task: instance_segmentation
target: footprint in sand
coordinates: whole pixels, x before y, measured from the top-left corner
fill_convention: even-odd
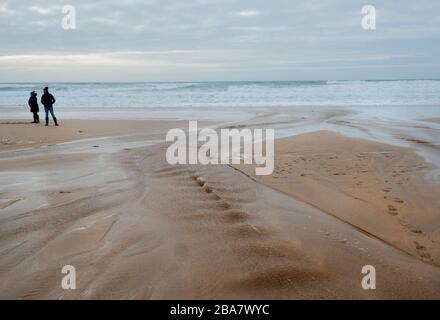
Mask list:
[[[204,186],[206,182],[205,181],[202,177],[197,177],[193,178],[195,179],[200,187],[203,187]]]
[[[224,200],[222,201],[217,202],[216,206],[222,209],[225,209],[226,210],[231,208],[231,204],[228,202]],[[220,199],[222,198],[218,199],[218,200],[222,200]]]
[[[401,175],[399,173],[395,172],[393,172],[392,177],[398,177]]]
[[[390,205],[388,205],[388,213],[391,215],[398,215],[398,211],[394,206]]]
[[[410,226],[409,230],[413,233],[418,234],[423,234],[423,231],[413,226]]]
[[[213,191],[211,187],[207,184],[206,183],[203,187],[203,190],[207,193],[212,193]]]
[[[301,173],[300,176],[304,177],[305,176],[309,176],[313,174],[310,173]]]
[[[196,181],[198,185],[202,188],[202,190],[209,194],[211,194],[214,200],[218,201],[217,206],[223,209],[227,209],[231,208],[231,204],[228,202],[222,199],[218,194],[214,192],[213,188],[208,185],[208,184],[203,177],[192,176],[192,179]]]
[[[427,259],[433,261],[429,252],[427,252],[427,248],[424,246],[420,244],[416,241],[414,241],[414,244],[419,255],[422,259]]]
[[[242,222],[246,220],[249,216],[246,212],[238,210],[230,210],[225,213],[224,218],[227,221],[233,223]]]

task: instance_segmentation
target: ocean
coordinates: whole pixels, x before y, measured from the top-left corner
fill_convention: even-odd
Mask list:
[[[30,91],[36,90],[41,97],[42,88],[47,85],[57,99],[56,108],[59,112],[67,112],[69,116],[84,117],[97,117],[97,113],[105,113],[107,118],[112,118],[110,112],[126,115],[134,110],[145,117],[148,113],[157,118],[167,113],[167,108],[178,111],[181,107],[198,108],[201,113],[220,108],[226,113],[237,107],[247,108],[260,107],[330,106],[440,106],[440,80],[402,80],[376,81],[369,80],[365,81],[297,81],[189,82],[153,82],[131,83],[0,83],[0,102],[1,118],[22,118],[21,109],[25,112]],[[84,110],[90,107],[90,113]],[[186,117],[183,112],[180,117]]]

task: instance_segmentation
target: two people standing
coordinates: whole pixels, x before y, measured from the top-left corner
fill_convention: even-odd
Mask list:
[[[41,98],[41,103],[44,105],[46,125],[44,126],[48,126],[49,120],[49,113],[50,113],[54,122],[57,127],[58,125],[57,119],[54,113],[53,106],[56,101],[53,95],[49,92],[49,88],[45,87],[43,90],[43,95]],[[32,91],[28,103],[34,119],[33,123],[39,123],[39,118],[38,111],[39,113],[39,108],[37,100],[37,93],[34,91]]]

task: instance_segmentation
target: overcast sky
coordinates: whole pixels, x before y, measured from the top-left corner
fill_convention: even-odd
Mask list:
[[[53,81],[185,81],[208,80],[278,80],[440,78],[440,0],[380,0],[370,1],[348,0],[127,0],[56,0],[44,1],[0,0],[0,82]],[[377,10],[377,29],[369,32],[361,27],[362,7],[368,4],[374,5]],[[62,7],[69,4],[76,6],[77,30],[65,30],[61,27]]]

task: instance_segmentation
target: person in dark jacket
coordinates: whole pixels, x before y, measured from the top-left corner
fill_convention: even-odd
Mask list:
[[[54,113],[53,106],[53,105],[56,101],[53,95],[49,93],[48,87],[43,88],[44,93],[41,99],[41,103],[44,105],[45,113],[46,119],[45,117],[46,122],[45,126],[48,126],[49,120],[49,113],[50,113],[56,126],[58,126],[58,123]]]
[[[39,117],[38,113],[39,111],[39,107],[37,97],[37,93],[34,91],[33,90],[30,94],[30,98],[29,99],[28,104],[30,108],[30,112],[33,113],[33,123],[39,123]]]

